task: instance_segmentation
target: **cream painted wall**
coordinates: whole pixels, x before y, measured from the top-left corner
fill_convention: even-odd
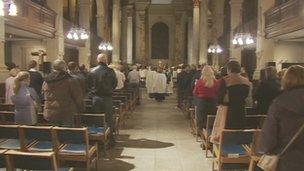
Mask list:
[[[12,45],[12,61],[18,65],[22,70],[27,69],[27,63],[31,60],[33,59],[37,61],[37,62],[39,61],[38,57],[35,57],[31,55],[31,52],[35,52],[39,50],[43,50],[46,51],[46,43],[42,41],[20,41],[18,42],[13,42]]]
[[[303,63],[304,61],[304,43],[294,42],[287,42],[279,41],[281,42],[276,42],[274,48],[274,62],[278,63],[277,64],[277,68],[279,69],[281,68],[281,64],[282,62],[295,63]]]

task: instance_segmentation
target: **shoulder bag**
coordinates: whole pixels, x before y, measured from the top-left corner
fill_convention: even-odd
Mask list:
[[[276,171],[280,158],[294,142],[299,136],[304,129],[304,123],[292,138],[282,151],[277,155],[270,155],[264,154],[259,161],[257,165],[262,169],[265,171]]]

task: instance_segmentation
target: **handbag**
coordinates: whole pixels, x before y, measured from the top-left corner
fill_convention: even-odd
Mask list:
[[[304,123],[292,138],[282,151],[277,155],[272,155],[264,154],[260,159],[257,165],[262,169],[265,171],[276,171],[280,158],[294,142],[300,134],[304,129]]]

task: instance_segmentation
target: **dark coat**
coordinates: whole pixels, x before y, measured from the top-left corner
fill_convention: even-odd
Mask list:
[[[245,127],[245,99],[248,97],[250,89],[251,84],[247,78],[243,77],[239,74],[230,74],[222,79],[221,84],[220,82],[219,95],[218,100],[219,104],[228,106],[228,110],[225,128],[230,129],[241,129]],[[225,95],[228,94],[228,102],[225,102]]]
[[[101,64],[91,70],[89,77],[90,84],[89,82],[90,88],[90,94],[94,96],[95,95],[101,97],[105,97],[103,96],[110,97],[111,97],[114,89],[116,88],[117,84],[117,80],[116,76],[115,71],[107,66],[106,64],[102,63]]]
[[[83,111],[83,96],[81,93],[82,91],[79,82],[66,72],[59,72],[55,71],[47,76],[43,85],[42,89],[45,99],[44,116],[46,120],[53,122],[61,122],[66,121],[71,119],[73,115]]]
[[[39,96],[41,97],[41,93],[42,85],[44,81],[44,80],[41,74],[37,71],[28,71],[30,75],[30,83],[29,87],[33,88],[36,92],[38,95]]]
[[[185,94],[183,95],[185,96],[192,96],[192,74],[189,72],[182,71],[182,72],[178,74],[177,79],[177,85],[179,93]]]
[[[267,117],[262,130],[262,135],[261,150],[266,153],[275,154],[279,154],[299,129],[304,122],[304,87],[289,90],[284,92],[275,99],[269,109]],[[304,132],[302,132],[291,147],[284,153],[280,160],[279,165],[277,171],[304,171]]]
[[[280,92],[280,82],[274,79],[270,79],[272,80],[268,80],[261,82],[262,83],[258,86],[256,94],[257,105],[257,109],[260,115],[261,114],[266,114],[274,98],[278,96]]]

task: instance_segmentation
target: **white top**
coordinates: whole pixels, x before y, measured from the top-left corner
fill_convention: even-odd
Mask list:
[[[165,74],[161,73],[157,73],[155,74],[154,89],[155,93],[166,93],[167,83],[167,78]]]
[[[126,79],[125,75],[120,71],[119,70],[115,70],[115,72],[117,80],[117,85],[116,89],[122,89],[124,87],[124,83]]]
[[[153,86],[154,86],[155,78],[156,73],[157,75],[156,71],[150,71],[150,69],[147,73],[146,78],[146,86],[148,95],[150,93],[154,93]]]
[[[129,83],[134,83],[139,84],[140,80],[140,75],[138,71],[136,70],[131,70],[133,71],[129,72],[128,77]]]

